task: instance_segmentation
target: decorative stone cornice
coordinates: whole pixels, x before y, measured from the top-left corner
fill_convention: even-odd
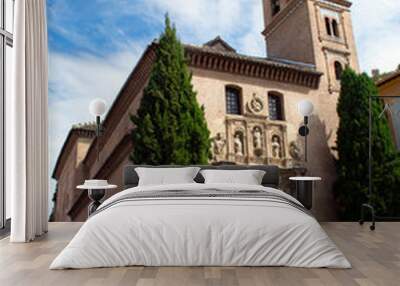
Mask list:
[[[322,74],[309,66],[304,64],[290,64],[287,62],[265,58],[251,57],[242,55],[235,53],[224,53],[207,48],[186,45],[185,49],[189,64],[192,67],[246,76],[260,78],[267,80],[278,81],[303,86],[314,89],[318,88],[320,80]]]
[[[350,1],[344,0],[319,0],[322,2],[331,3],[349,8],[353,5],[352,4]]]
[[[334,54],[339,54],[347,57],[348,56],[352,55],[351,54],[348,50],[338,49],[327,47],[323,47],[322,49],[324,52],[327,51]]]

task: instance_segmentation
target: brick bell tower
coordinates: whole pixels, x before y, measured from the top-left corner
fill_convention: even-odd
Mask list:
[[[340,89],[340,74],[347,65],[359,72],[359,68],[356,49],[353,33],[350,8],[352,4],[346,0],[263,0],[264,10],[265,29],[263,32],[267,46],[267,53],[268,57],[290,61],[300,62],[315,65],[317,70],[324,74],[321,80],[321,89],[326,89],[331,93],[338,93]]]

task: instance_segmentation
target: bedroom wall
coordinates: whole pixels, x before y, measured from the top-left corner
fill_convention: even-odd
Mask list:
[[[297,104],[300,100],[307,99],[311,100],[316,108],[315,117],[311,121],[312,135],[309,140],[310,160],[308,166],[311,174],[323,177],[323,182],[318,184],[318,191],[315,195],[315,213],[320,220],[331,220],[335,218],[335,203],[331,194],[331,184],[334,179],[334,170],[332,158],[326,139],[334,131],[336,114],[330,112],[334,107],[321,104],[321,91],[276,81],[272,81],[195,68],[191,68],[193,75],[192,82],[200,104],[205,106],[206,117],[212,138],[217,132],[226,133],[226,125],[225,86],[230,85],[236,85],[242,89],[242,98],[243,110],[254,94],[263,99],[264,113],[266,117],[268,103],[267,92],[276,91],[283,95],[285,119],[283,123],[287,128],[288,142],[294,141],[302,143],[302,139],[298,138],[297,131],[302,121],[297,111]],[[101,139],[99,161],[95,160],[87,165],[87,177],[93,177],[100,173],[100,177],[108,179],[110,183],[122,186],[122,168],[129,163],[129,153],[132,148],[121,143],[130,133],[133,126],[129,118],[131,114],[135,113],[139,106],[142,95],[143,86],[137,94],[130,94],[132,99],[124,115],[114,114],[120,118],[111,135]],[[60,190],[61,193],[71,193],[74,183],[67,176],[72,176],[80,169],[74,169],[70,162],[63,173],[64,177],[60,177],[59,182],[66,190]],[[83,203],[73,220],[82,222],[87,216],[86,205]],[[73,199],[69,199],[69,206],[78,199],[84,200],[87,196],[78,197],[78,192]],[[107,196],[121,190],[110,191]],[[60,210],[56,212],[63,212],[66,208]]]
[[[310,74],[316,71],[322,74],[319,85],[316,89],[288,83],[282,76],[279,82],[243,75],[236,71],[218,72],[210,66],[201,68],[190,67],[193,73],[193,85],[198,94],[199,103],[205,106],[206,117],[212,138],[221,133],[229,137],[228,119],[236,118],[246,124],[255,118],[264,122],[265,129],[276,122],[267,122],[268,108],[268,91],[275,91],[281,93],[283,98],[285,120],[278,124],[283,129],[285,155],[277,164],[289,168],[293,165],[288,150],[289,142],[297,142],[302,152],[303,138],[299,137],[297,132],[302,120],[297,110],[298,101],[306,99],[312,101],[315,107],[315,112],[310,121],[311,134],[309,138],[309,161],[305,164],[310,174],[322,177],[323,181],[318,184],[315,194],[314,212],[319,220],[332,220],[336,218],[336,207],[332,191],[332,185],[335,179],[334,154],[332,148],[335,144],[338,121],[336,107],[341,81],[335,78],[334,62],[339,61],[343,64],[358,70],[358,63],[353,36],[350,11],[346,6],[330,5],[328,1],[295,0],[287,3],[276,16],[279,21],[268,19],[269,15],[267,8],[265,22],[267,26],[264,34],[268,43],[269,56],[282,58],[297,70],[306,69]],[[128,87],[115,102],[118,106],[107,117],[105,124],[113,122],[107,129],[105,134],[100,141],[100,158],[97,162],[93,146],[89,149],[89,153],[75,171],[68,165],[59,180],[60,184],[75,172],[87,170],[87,178],[104,178],[120,186],[122,185],[122,167],[129,162],[129,154],[134,146],[130,145],[129,135],[133,126],[129,118],[138,108],[151,64],[151,44],[140,60],[135,74],[127,79]],[[238,86],[242,91],[241,103],[244,116],[226,115],[225,90],[226,85]],[[334,39],[326,36],[323,23],[323,14],[327,11],[339,19],[341,39]],[[78,202],[75,206],[77,208],[75,220],[84,220],[86,215],[87,195],[73,198]],[[247,105],[254,96],[261,98],[264,110],[259,114],[251,114],[247,109]],[[241,59],[242,55],[229,55],[229,51],[221,51],[220,57]],[[64,192],[73,192],[73,182],[62,187]],[[271,61],[270,66],[278,66],[283,62]],[[292,61],[293,60],[316,64],[314,66]],[[265,149],[272,147],[266,140]],[[197,46],[195,50],[201,50],[203,46]],[[278,72],[288,70],[287,66]],[[262,161],[263,165],[271,161]],[[240,161],[235,163],[250,163]],[[128,107],[124,110],[121,106]],[[251,164],[256,162],[249,160]]]

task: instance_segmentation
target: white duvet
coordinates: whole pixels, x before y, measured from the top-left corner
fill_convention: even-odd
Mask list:
[[[209,188],[232,190],[260,190],[280,195],[297,202],[295,199],[279,190],[252,185],[210,184],[182,184],[174,185],[137,187],[123,191],[106,200],[100,207],[104,210],[89,218],[69,244],[51,264],[50,269],[108,267],[135,265],[154,266],[277,266],[351,268],[350,264],[313,217],[290,205],[260,199],[232,198],[156,198],[145,200],[120,202],[105,209],[105,206],[132,192],[176,190],[202,190]]]

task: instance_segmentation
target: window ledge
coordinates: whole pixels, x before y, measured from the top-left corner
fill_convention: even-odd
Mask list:
[[[346,45],[345,44],[344,40],[340,37],[338,37],[325,35],[321,37],[321,41],[326,41],[338,44]]]

